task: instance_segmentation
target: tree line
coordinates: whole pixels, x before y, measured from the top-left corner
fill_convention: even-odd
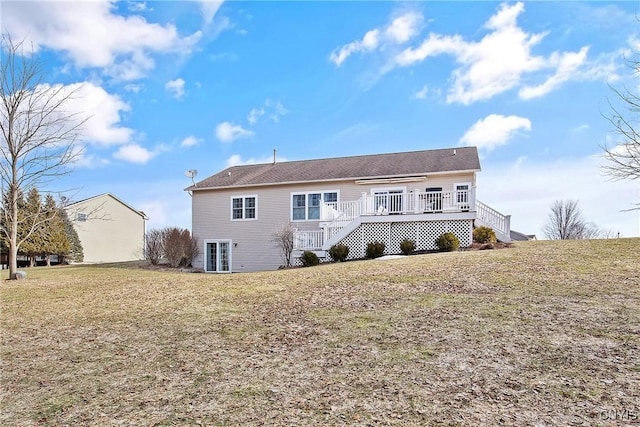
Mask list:
[[[83,249],[77,234],[62,204],[58,204],[50,193],[43,198],[36,188],[31,188],[26,195],[20,191],[17,197],[17,225],[17,242],[19,246],[18,255],[27,256],[31,267],[35,266],[36,258],[42,256],[48,266],[51,262],[51,255],[57,255],[59,263],[68,262],[81,262],[83,258]],[[3,232],[0,238],[0,244],[3,253],[7,253],[9,246],[9,236],[7,232],[9,216],[7,207],[9,203],[6,193],[3,198],[2,213],[0,220],[0,225]]]

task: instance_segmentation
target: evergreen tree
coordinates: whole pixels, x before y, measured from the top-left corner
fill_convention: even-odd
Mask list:
[[[42,200],[40,194],[36,188],[32,188],[27,195],[27,198],[21,210],[19,202],[19,207],[18,211],[22,221],[19,222],[18,231],[18,240],[24,240],[20,248],[20,253],[28,256],[31,267],[35,266],[35,260],[36,256],[43,253],[46,239],[46,231],[43,224],[35,220],[43,214]]]
[[[45,203],[43,208],[47,216],[51,218],[46,225],[42,251],[45,255],[47,265],[50,266],[50,255],[56,254],[60,256],[68,253],[70,249],[70,244],[68,236],[65,229],[65,225],[61,216],[60,210],[57,205],[55,200],[51,194],[48,194],[45,198]]]
[[[63,206],[59,210],[60,215],[69,244],[69,248],[67,252],[62,254],[59,253],[59,263],[64,259],[68,261],[79,262],[83,262],[83,248],[77,233]]]

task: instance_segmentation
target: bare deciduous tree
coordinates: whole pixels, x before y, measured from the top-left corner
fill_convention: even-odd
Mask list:
[[[170,267],[174,267],[183,266],[187,267],[191,265],[194,257],[198,255],[198,248],[197,239],[190,234],[189,230],[172,227],[163,229],[164,238],[163,239],[163,251],[164,257],[167,261]]]
[[[612,238],[616,234],[611,231],[602,229],[592,222],[588,222],[584,220],[577,200],[557,200],[552,203],[550,212],[547,220],[542,230],[546,237],[552,240],[594,239],[601,238]]]
[[[148,261],[153,265],[157,265],[160,261],[163,255],[163,230],[153,229],[147,232],[145,237],[144,252],[144,258]]]
[[[153,229],[146,233],[145,240],[145,258],[153,265],[159,264],[162,259],[166,260],[170,267],[191,266],[194,258],[199,254],[197,237],[191,235],[188,229],[182,229],[174,227],[168,227],[160,230]]]
[[[21,244],[29,237],[29,233],[18,239],[18,199],[20,194],[26,194],[30,189],[70,172],[70,167],[80,154],[74,144],[84,120],[79,120],[76,114],[71,114],[64,109],[74,93],[61,85],[52,86],[42,82],[44,71],[42,62],[31,56],[25,54],[22,43],[15,43],[7,36],[3,36],[0,45],[1,58],[0,79],[0,131],[2,135],[0,142],[0,179],[2,186],[2,192],[6,194],[5,205],[2,210],[6,226],[2,228],[8,242],[9,250],[9,277],[14,279],[17,268],[17,254]],[[45,216],[34,216],[32,224],[28,228],[33,230],[50,219]]]
[[[272,236],[272,241],[278,248],[285,267],[288,268],[292,266],[291,262],[291,258],[294,247],[294,241],[293,239],[295,230],[290,222],[279,227],[278,227]]]
[[[604,156],[608,163],[602,166],[605,173],[616,180],[625,179],[635,180],[640,178],[640,95],[638,91],[637,80],[631,88],[624,86],[620,89],[612,88],[617,98],[622,104],[619,108],[609,101],[610,114],[605,116],[613,127],[613,131],[617,138],[613,146],[605,145],[603,148],[605,152]],[[629,67],[636,78],[640,77],[640,60],[637,53],[632,57],[626,59]]]

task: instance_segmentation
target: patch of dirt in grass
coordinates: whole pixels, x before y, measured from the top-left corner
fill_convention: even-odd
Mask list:
[[[640,415],[640,267],[636,257],[640,239],[600,241],[518,243],[508,251],[472,251],[412,256],[383,262],[361,261],[310,268],[260,273],[225,275],[178,274],[134,268],[71,267],[62,269],[39,269],[24,282],[3,284],[0,288],[1,365],[0,422],[4,425],[547,425],[621,425]]]

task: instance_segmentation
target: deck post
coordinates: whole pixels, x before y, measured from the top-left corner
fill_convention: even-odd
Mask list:
[[[472,211],[476,211],[476,188],[474,185],[469,192],[469,210]]]
[[[505,229],[504,231],[506,235],[510,237],[510,225],[511,215],[507,215],[506,214],[504,223],[505,225]]]
[[[361,215],[365,215],[368,214],[367,199],[367,194],[366,192],[362,192],[361,195]]]

